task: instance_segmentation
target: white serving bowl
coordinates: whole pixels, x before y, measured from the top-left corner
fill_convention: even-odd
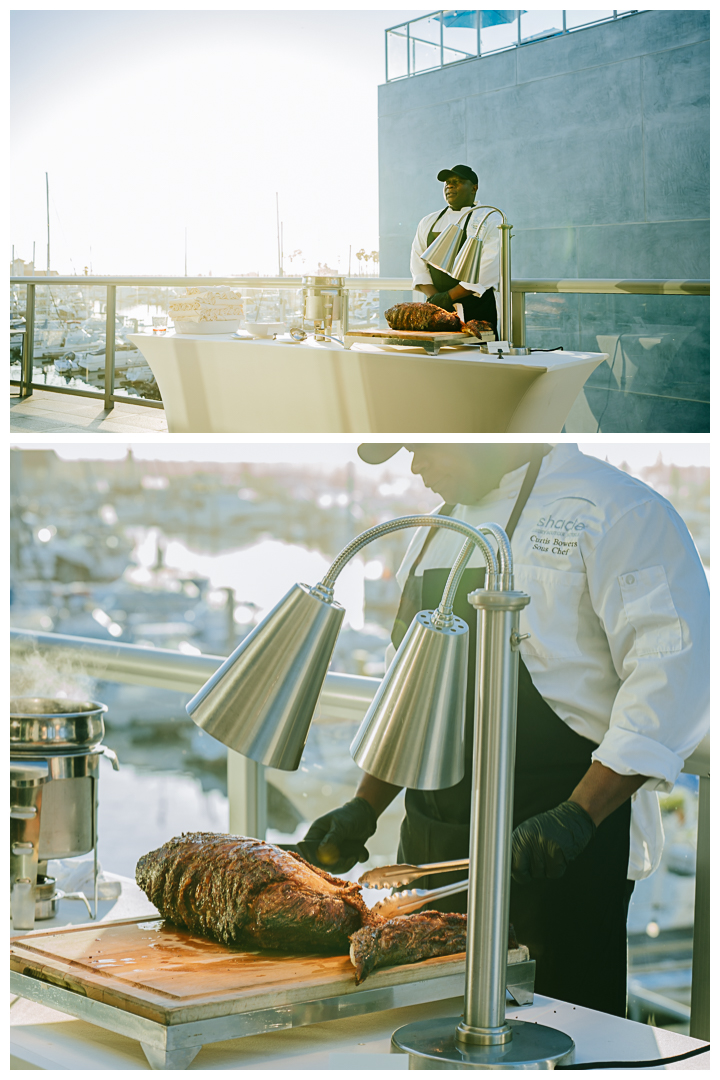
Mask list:
[[[278,322],[244,322],[243,325],[248,332],[258,337],[272,337],[272,335],[280,332],[285,329],[285,324]]]
[[[195,322],[191,320],[178,320],[174,321],[175,332],[179,334],[197,335],[198,334],[224,334],[233,333],[238,330],[239,319],[232,320]]]

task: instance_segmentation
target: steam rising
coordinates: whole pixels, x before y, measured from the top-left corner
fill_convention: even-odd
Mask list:
[[[96,681],[87,674],[83,664],[74,650],[55,650],[41,655],[35,646],[14,651],[10,671],[10,693],[12,697],[33,697],[66,698],[70,700],[85,701],[94,699]]]

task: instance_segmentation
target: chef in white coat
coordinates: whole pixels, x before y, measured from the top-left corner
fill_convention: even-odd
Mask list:
[[[619,1015],[625,1015],[628,905],[634,884],[658,867],[663,835],[657,792],[670,792],[686,760],[709,729],[709,594],[705,573],[689,532],[672,505],[642,482],[568,444],[411,444],[414,471],[446,501],[437,511],[476,525],[496,521],[511,534],[516,588],[530,594],[531,602],[520,614],[520,654],[510,917],[518,936],[537,962],[537,992]],[[472,741],[472,694],[468,695],[466,776],[452,788],[428,792],[406,790],[398,861],[415,863],[440,861],[468,855]],[[364,844],[399,789],[365,774],[352,801],[315,821],[298,850],[317,864],[340,874],[368,856]],[[415,534],[397,575],[403,594],[391,641],[396,649],[416,611],[437,606],[449,571],[464,540],[448,530],[423,528]],[[475,614],[464,598],[484,581],[482,558],[475,552],[458,590],[455,611],[475,632]],[[398,444],[363,444],[358,451],[364,460],[379,464],[400,448]],[[462,910],[455,896],[446,900],[444,910]],[[426,888],[460,876],[428,878]]]
[[[499,216],[495,214],[489,218],[480,234],[483,245],[480,263],[479,279],[477,283],[462,282],[425,262],[421,256],[447,226],[461,222],[463,226],[463,243],[467,236],[469,223],[479,224],[487,210],[470,211],[476,203],[478,177],[474,170],[465,165],[457,165],[450,169],[443,169],[438,174],[438,180],[442,182],[446,206],[427,215],[420,221],[411,248],[410,266],[414,289],[423,293],[430,302],[449,311],[455,310],[455,304],[461,304],[465,321],[473,319],[488,321],[497,335],[497,313],[495,292],[499,290],[500,262]]]

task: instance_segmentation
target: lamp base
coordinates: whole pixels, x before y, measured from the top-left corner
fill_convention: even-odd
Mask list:
[[[559,1064],[570,1064],[573,1060],[575,1045],[573,1040],[562,1032],[544,1025],[514,1020],[505,1021],[511,1027],[513,1037],[509,1042],[495,1046],[480,1046],[458,1043],[456,1039],[456,1028],[462,1017],[451,1017],[428,1022],[417,1022],[400,1028],[392,1035],[392,1052],[409,1054],[409,1069],[552,1069]]]

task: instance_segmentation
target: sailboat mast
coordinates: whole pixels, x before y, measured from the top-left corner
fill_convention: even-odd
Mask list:
[[[45,173],[46,179],[46,200],[47,222],[47,273],[49,276],[50,268],[50,226],[49,203],[49,189],[48,172]]]

